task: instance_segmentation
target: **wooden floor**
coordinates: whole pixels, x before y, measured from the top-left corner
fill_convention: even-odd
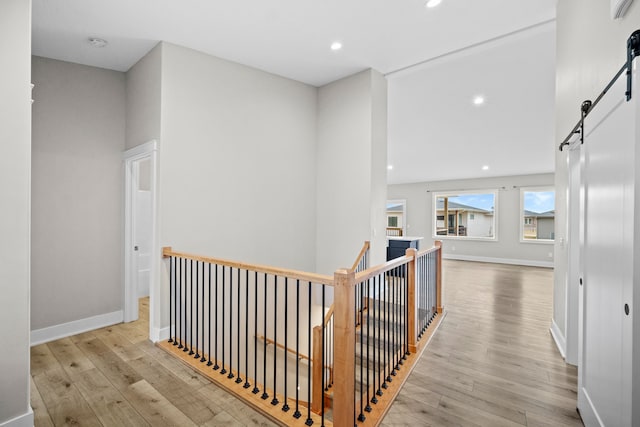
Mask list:
[[[576,412],[576,369],[565,365],[549,334],[551,311],[553,272],[548,269],[453,261],[444,261],[445,319],[383,422],[382,426],[582,426]],[[152,344],[148,340],[148,299],[142,299],[140,321],[101,329],[33,347],[31,353],[31,401],[37,426],[87,425],[92,426],[190,426],[194,425],[217,426],[272,425],[268,420]]]
[[[456,261],[444,261],[444,303],[447,315],[383,422],[384,426],[583,426],[576,411],[577,370],[564,363],[549,333],[552,305],[553,271],[549,269]]]
[[[148,339],[148,298],[141,299],[140,320],[101,329],[33,347],[31,351],[31,403],[35,416],[35,426],[195,426],[274,426],[271,422],[152,344]]]

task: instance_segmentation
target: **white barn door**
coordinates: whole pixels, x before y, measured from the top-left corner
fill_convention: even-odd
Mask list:
[[[584,235],[581,258],[583,285],[581,291],[582,301],[579,355],[578,407],[586,426],[636,427],[640,421],[633,418],[632,391],[634,371],[633,366],[633,292],[640,266],[634,266],[634,249],[640,251],[637,236],[640,232],[638,219],[640,202],[638,195],[640,166],[637,162],[638,138],[637,129],[639,120],[637,104],[640,93],[636,88],[632,101],[626,102],[626,79],[622,76],[585,120],[585,141],[582,150],[582,169],[581,173],[584,209]]]

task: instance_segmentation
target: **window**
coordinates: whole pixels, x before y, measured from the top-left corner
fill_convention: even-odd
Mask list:
[[[520,219],[521,229],[520,234],[522,242],[553,242],[555,235],[555,192],[553,188],[548,187],[521,188],[521,208]]]
[[[476,192],[442,192],[434,193],[433,200],[435,221],[433,234],[434,238],[471,239],[482,240],[496,240],[496,220],[497,190],[484,190]]]
[[[398,217],[396,216],[388,216],[388,227],[398,227]]]

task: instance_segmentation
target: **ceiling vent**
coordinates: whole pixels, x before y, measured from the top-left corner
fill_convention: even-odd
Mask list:
[[[619,19],[624,16],[633,0],[611,0],[611,15],[612,19]]]

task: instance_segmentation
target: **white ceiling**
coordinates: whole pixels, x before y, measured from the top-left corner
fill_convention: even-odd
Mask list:
[[[554,19],[556,0],[444,0],[440,6],[430,9],[424,8],[424,0],[100,0],[33,0],[33,54],[41,56],[121,71],[126,71],[161,39],[313,85],[319,86],[370,67],[389,75],[389,162],[395,166],[388,176],[391,183],[553,171],[553,147],[554,37],[553,24],[539,25]],[[470,98],[480,91],[487,96],[487,105],[481,109],[470,105]],[[108,47],[97,49],[87,43],[87,37],[100,37],[109,41]],[[344,44],[343,50],[335,52],[328,48],[337,39]],[[489,172],[476,173],[480,164],[490,164]]]

